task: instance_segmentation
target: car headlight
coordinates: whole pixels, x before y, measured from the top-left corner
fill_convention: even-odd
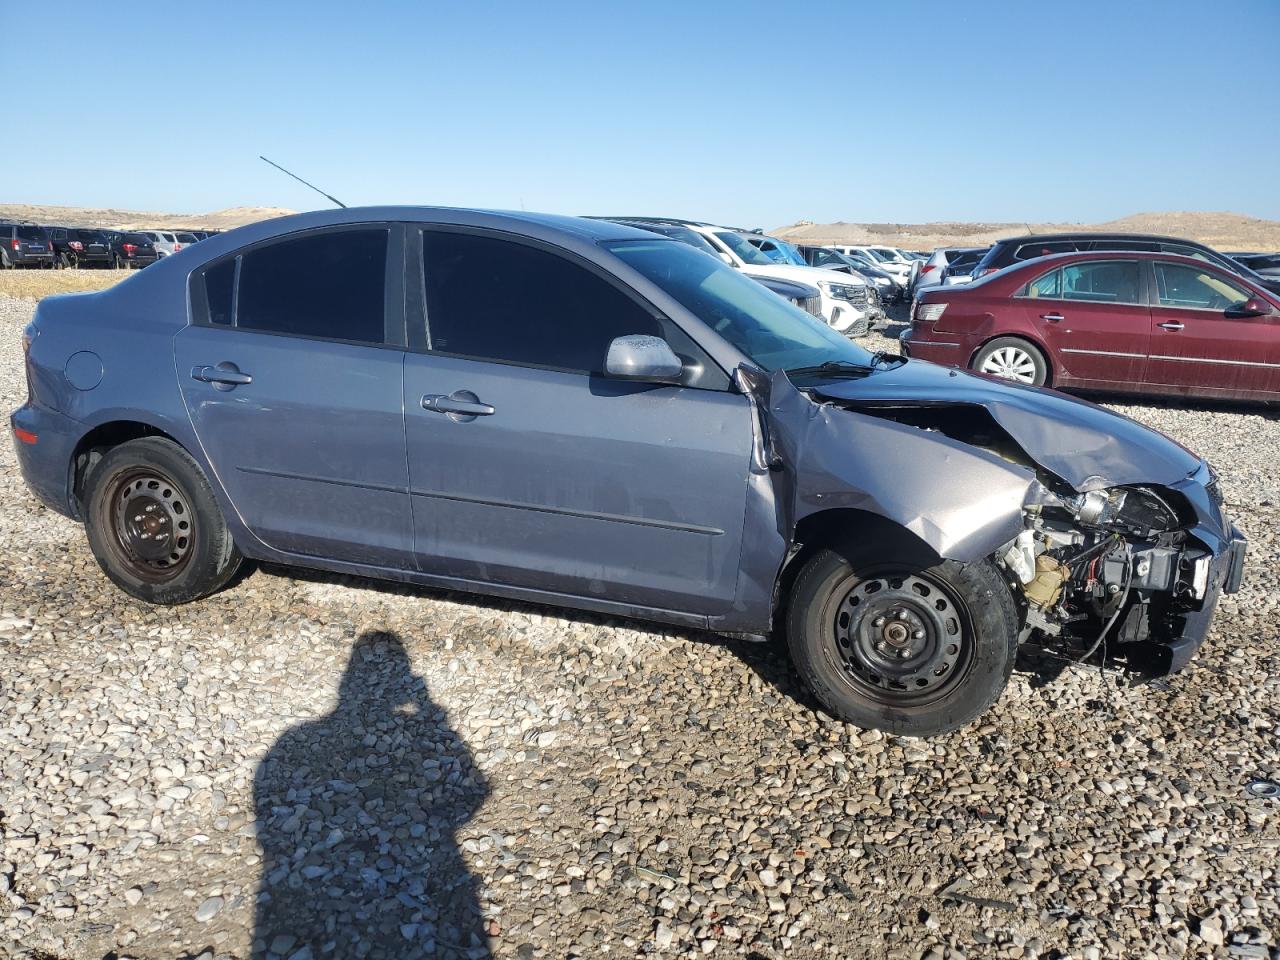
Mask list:
[[[827,294],[833,298],[852,302],[856,299],[860,299],[863,288],[859,286],[834,283],[830,283],[823,281],[818,284]]]
[[[1119,529],[1143,538],[1175,529],[1179,523],[1177,512],[1162,498],[1147,487],[1119,487],[1085,493],[1076,502],[1076,518],[1087,525]]]

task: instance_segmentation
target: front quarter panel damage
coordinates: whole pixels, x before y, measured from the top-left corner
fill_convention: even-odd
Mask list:
[[[988,555],[1017,535],[1023,525],[1023,507],[1039,486],[1033,473],[994,454],[931,432],[854,412],[834,404],[813,402],[780,371],[770,380],[767,413],[771,437],[786,471],[793,473],[789,531],[803,518],[825,510],[853,508],[880,515],[913,532],[940,556],[968,563]]]

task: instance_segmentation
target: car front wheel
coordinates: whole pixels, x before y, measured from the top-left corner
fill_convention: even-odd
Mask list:
[[[164,438],[148,437],[126,442],[108,451],[94,467],[88,479],[85,503],[85,523],[90,546],[101,568],[116,585],[134,597],[152,603],[171,605],[192,601],[217,591],[229,581],[241,564],[241,556],[230,535],[209,484],[198,464],[178,445]]]
[[[999,696],[1012,672],[1017,646],[1018,616],[1010,591],[991,561],[967,563],[945,560],[932,566],[879,547],[853,550],[819,550],[804,564],[794,584],[786,620],[789,651],[802,679],[827,709],[845,721],[895,734],[925,737],[957,729],[987,710]]]

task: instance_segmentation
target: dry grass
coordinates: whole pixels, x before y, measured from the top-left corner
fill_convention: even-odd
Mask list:
[[[0,296],[37,299],[54,294],[98,291],[111,286],[130,275],[130,270],[113,270],[66,269],[62,270],[0,270]]]

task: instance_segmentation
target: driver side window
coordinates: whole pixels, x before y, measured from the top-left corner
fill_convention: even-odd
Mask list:
[[[1250,293],[1217,274],[1201,268],[1159,262],[1154,265],[1158,300],[1161,306],[1189,309],[1223,310],[1249,299]]]

